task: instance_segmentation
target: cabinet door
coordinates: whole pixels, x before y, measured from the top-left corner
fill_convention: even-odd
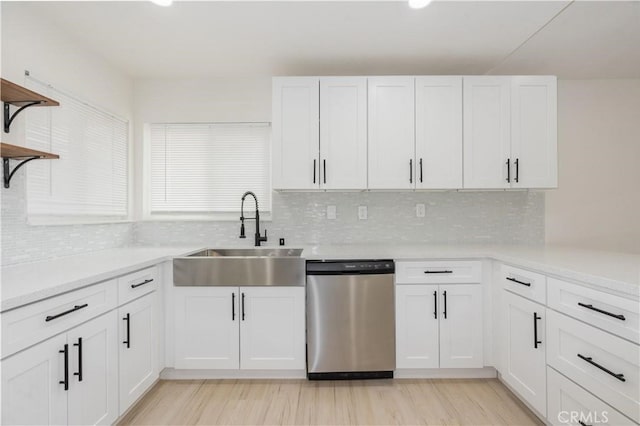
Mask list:
[[[240,344],[241,350],[240,363],[241,369],[305,369],[305,287],[241,287],[241,307]]]
[[[273,135],[272,163],[273,167],[273,189],[319,189],[319,79],[315,77],[283,77],[273,79],[272,119]]]
[[[320,82],[320,187],[324,189],[367,189],[367,81],[365,77],[323,77]]]
[[[506,188],[510,187],[507,162],[510,156],[510,77],[479,77],[463,77],[463,108],[464,120],[463,124],[464,176],[464,188]]]
[[[437,304],[438,300],[438,285],[396,285],[395,291],[396,317],[396,368],[439,368],[439,325]]]
[[[156,368],[156,340],[157,326],[155,322],[154,310],[156,293],[154,292],[123,306],[119,310],[119,362],[120,414],[124,413],[155,381],[158,377],[158,372]]]
[[[415,130],[416,136],[416,189],[439,189],[462,188],[462,77],[435,77],[417,77],[415,98],[416,106],[415,116],[416,124]]]
[[[503,379],[524,399],[541,414],[546,414],[546,394],[545,351],[546,344],[545,333],[545,307],[504,290],[504,311],[505,331],[504,342],[505,358],[503,364],[504,368],[501,372]]]
[[[440,286],[440,368],[483,368],[482,305],[482,286],[477,284]]]
[[[2,361],[2,424],[9,425],[22,424],[39,425],[67,423],[67,399],[68,393],[60,382],[64,380],[64,354],[59,352],[64,350],[67,336],[63,334],[29,348]]]
[[[117,326],[118,320],[117,311],[113,311],[71,330],[68,334],[68,338],[70,354],[70,384],[68,406],[68,424],[80,425],[113,424],[119,416],[118,409],[118,377],[114,373],[118,367],[118,345]]]
[[[557,188],[557,80],[555,76],[517,76],[512,78],[511,95],[511,120],[512,125],[511,144],[511,157],[514,162],[512,188]]]
[[[239,323],[240,319],[238,287],[178,287],[174,289],[175,323],[175,368],[182,369],[239,369]]]
[[[368,79],[368,184],[370,189],[413,189],[415,185],[415,139],[414,118],[415,114],[414,101],[414,77],[376,77]]]

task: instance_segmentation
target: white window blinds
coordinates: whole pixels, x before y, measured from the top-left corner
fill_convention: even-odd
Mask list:
[[[200,124],[181,123],[177,124],[151,124],[150,129],[151,186],[150,213],[221,213],[236,212],[240,211],[241,197],[245,191],[254,191],[260,203],[260,210],[267,212],[271,210],[271,189],[269,161],[270,152],[269,145],[270,126],[266,123]]]
[[[60,107],[42,108],[33,107],[28,110],[26,122],[26,143],[29,147],[58,154],[61,159],[48,161],[37,161],[30,163],[27,175],[27,212],[30,217],[73,217],[80,221],[85,217],[105,219],[124,219],[127,215],[128,194],[127,189],[128,139],[129,123],[41,82],[28,78],[27,85],[34,90],[59,101]]]

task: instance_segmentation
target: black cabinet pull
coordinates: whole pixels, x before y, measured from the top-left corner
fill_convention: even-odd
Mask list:
[[[134,289],[143,285],[150,283],[154,281],[154,279],[147,279],[137,284],[133,284],[132,283],[131,288]]]
[[[242,314],[241,312],[242,320],[243,322],[245,319],[245,293],[243,292],[241,296],[241,308]]]
[[[433,315],[434,313],[434,319],[437,319],[437,291],[435,291],[433,292],[434,300],[434,310]]]
[[[313,162],[313,182],[315,185],[316,181],[316,159],[314,159]]]
[[[626,379],[624,378],[624,374],[618,373],[620,374],[617,374],[606,368],[595,362],[592,357],[587,357],[580,354],[577,354],[577,356],[590,364],[603,371],[617,379],[623,382],[626,382]]]
[[[78,371],[73,375],[78,376],[78,381],[81,382],[83,381],[83,369],[82,364],[83,360],[82,347],[82,338],[78,338],[78,342],[73,345],[78,348]]]
[[[537,316],[537,312],[533,312],[534,332],[534,348],[536,348],[537,349],[539,344],[543,344],[541,343],[543,342],[538,340],[538,336],[537,321],[541,319],[541,317]]]
[[[235,292],[232,292],[232,321],[235,321]]]
[[[591,426],[593,425],[589,425],[580,420],[577,422],[582,426]]]
[[[64,378],[61,382],[60,380],[59,383],[64,385],[64,390],[68,392],[69,386],[69,355],[68,344],[64,344],[64,349],[59,351],[59,353],[63,353],[64,355]]]
[[[412,159],[409,160],[410,178],[410,183],[413,183],[413,170]]]
[[[584,304],[579,302],[578,305],[585,308],[592,310],[599,313],[613,317],[620,320],[625,321],[626,319],[624,315],[620,314],[614,314],[610,312],[597,308],[590,304]]]
[[[421,157],[419,161],[420,175],[420,183],[423,183],[423,160]]]
[[[45,321],[48,322],[79,310],[87,307],[89,305],[85,303],[86,304],[80,305],[76,305],[72,308],[68,310],[55,315],[45,317]]]
[[[326,159],[323,159],[323,183],[326,184]]]
[[[514,282],[525,286],[530,287],[531,285],[531,283],[527,283],[522,281],[520,281],[514,278],[510,277],[506,277],[506,280]]]
[[[507,159],[506,163],[507,167],[507,176],[506,181],[509,183],[511,181],[510,174],[510,159]]]
[[[449,274],[454,272],[451,270],[426,270],[425,269],[424,274]]]
[[[519,160],[520,159],[516,158],[515,163],[516,171],[515,178],[515,182],[518,183],[519,181]]]
[[[443,291],[444,302],[444,306],[443,313],[444,319],[447,319],[447,290]]]
[[[123,320],[126,321],[126,341],[125,339],[122,343],[126,345],[127,348],[130,348],[130,313],[127,313]]]

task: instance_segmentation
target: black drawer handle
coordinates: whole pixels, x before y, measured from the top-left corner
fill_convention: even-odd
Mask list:
[[[506,280],[514,282],[525,286],[530,287],[531,285],[531,283],[523,282],[511,277],[506,277]]]
[[[624,315],[620,314],[614,314],[600,309],[593,306],[594,305],[588,304],[578,303],[579,306],[595,311],[599,313],[613,317],[620,320],[625,321],[626,319]]]
[[[123,321],[126,321],[126,338],[122,343],[126,345],[127,348],[130,348],[130,313],[127,313],[125,317],[122,317]]]
[[[83,381],[83,367],[82,360],[83,362],[82,343],[82,337],[78,338],[78,342],[73,344],[74,346],[78,348],[78,372],[74,373],[75,376],[78,376],[78,381],[81,382]]]
[[[48,322],[66,315],[82,309],[87,307],[89,305],[85,303],[86,304],[80,305],[76,305],[72,308],[68,310],[55,315],[45,317],[45,321]]]
[[[142,282],[136,284],[132,284],[131,287],[133,289],[134,289],[143,285],[150,283],[154,281],[154,279],[147,279]]]
[[[578,421],[579,425],[584,426],[592,426],[592,425],[584,423],[584,422],[580,420]]]
[[[587,357],[580,354],[577,354],[577,356],[590,364],[603,371],[617,379],[623,382],[626,382],[626,379],[624,378],[624,374],[617,374],[608,369],[593,361],[592,357]]]
[[[59,380],[59,384],[63,384],[64,386],[64,390],[68,392],[69,386],[69,351],[68,344],[64,344],[64,349],[58,352],[64,354],[64,379],[60,381]]]
[[[425,270],[424,273],[427,274],[450,274],[454,272],[451,270]]]

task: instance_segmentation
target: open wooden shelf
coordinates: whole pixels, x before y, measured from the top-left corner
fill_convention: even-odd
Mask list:
[[[1,84],[0,89],[1,101],[18,107],[38,102],[32,106],[59,106],[59,102],[4,79],[0,79]]]
[[[23,159],[36,157],[40,159],[58,159],[59,155],[41,151],[35,150],[28,148],[20,146],[13,145],[5,143],[0,143],[0,155],[2,158],[17,159]]]

